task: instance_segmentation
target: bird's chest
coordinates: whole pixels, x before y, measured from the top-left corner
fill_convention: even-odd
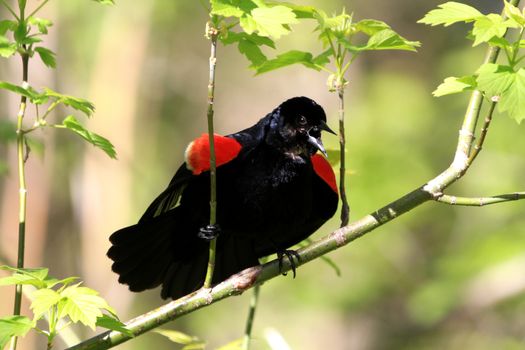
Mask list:
[[[249,222],[258,226],[263,230],[289,226],[290,222],[301,222],[310,215],[312,204],[312,172],[310,163],[296,161],[287,158],[271,159],[259,159],[255,157],[247,164],[242,169],[234,184],[235,202],[239,205],[236,211],[242,214],[241,222],[245,225]]]

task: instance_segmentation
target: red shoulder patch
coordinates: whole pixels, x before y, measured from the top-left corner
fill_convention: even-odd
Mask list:
[[[205,133],[190,143],[186,149],[185,154],[186,167],[195,175],[199,175],[201,173],[210,169],[210,156],[209,137],[207,133]],[[242,148],[241,144],[236,139],[215,134],[214,137],[214,142],[216,158],[216,166],[218,167],[230,161],[236,157]]]
[[[314,154],[311,158],[313,168],[316,174],[329,185],[332,190],[336,193],[338,193],[338,189],[335,175],[331,166],[325,158],[319,154]]]

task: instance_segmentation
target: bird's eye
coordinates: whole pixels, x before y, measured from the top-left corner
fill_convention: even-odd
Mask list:
[[[301,115],[299,115],[297,119],[297,121],[298,125],[303,126],[305,126],[307,124],[307,120],[305,116]]]

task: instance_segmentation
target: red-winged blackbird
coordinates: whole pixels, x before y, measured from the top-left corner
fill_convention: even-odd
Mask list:
[[[210,208],[209,144],[207,133],[196,139],[185,150],[185,163],[178,170],[168,186],[150,205],[137,224],[116,231],[110,238],[112,245],[107,254],[113,261],[112,270],[120,275],[119,282],[128,285],[130,290],[137,292],[162,285],[161,297],[175,299],[198,289],[203,285],[207,267],[209,239],[218,233],[215,270],[212,283],[218,283],[246,268],[258,264],[258,259],[273,253],[293,255],[287,249],[308,237],[336,212],[338,196],[334,173],[330,165],[317,151],[326,154],[321,139],[321,130],[332,132],[327,126],[324,110],[314,101],[305,97],[296,97],[286,101],[251,127],[227,136],[214,135],[217,164],[217,222],[220,227],[208,227]]]

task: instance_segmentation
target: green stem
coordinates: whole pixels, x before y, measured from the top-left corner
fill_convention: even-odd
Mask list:
[[[24,268],[25,244],[26,210],[27,193],[25,173],[25,148],[26,142],[25,135],[23,131],[23,121],[27,104],[27,97],[22,95],[20,102],[20,106],[17,118],[17,153],[18,165],[19,187],[19,214],[18,237],[17,268]],[[15,290],[14,306],[13,315],[20,315],[21,311],[22,295],[22,285],[16,285]],[[23,81],[26,85],[28,78],[28,70],[29,56],[23,53],[22,58],[22,75]],[[13,336],[10,346],[10,350],[16,350],[17,338]]]
[[[31,12],[31,14],[27,17],[31,17],[33,16],[41,10],[39,9],[42,9],[46,4],[49,0],[44,0],[35,10]]]
[[[11,14],[17,21],[20,21],[20,19],[16,13],[14,11],[5,1],[6,0],[0,0],[1,2]]]
[[[207,33],[211,41],[211,46],[209,62],[209,73],[207,118],[210,150],[210,226],[216,226],[216,211],[217,207],[216,188],[216,160],[214,140],[214,126],[213,122],[214,110],[215,73],[216,65],[216,53],[217,47],[218,31],[215,26],[217,19],[214,15],[211,20],[207,25]],[[210,288],[212,284],[213,274],[215,266],[216,246],[216,238],[210,241],[208,266],[204,284],[204,288]]]
[[[250,301],[249,310],[243,341],[241,350],[249,350],[253,325],[255,314],[257,308],[261,285],[257,284],[253,289],[253,293]]]
[[[342,204],[341,215],[341,223],[340,227],[346,226],[349,221],[349,216],[350,210],[346,194],[346,190],[345,181],[346,173],[345,150],[346,146],[345,127],[344,119],[345,115],[344,106],[344,79],[340,76],[337,83],[337,90],[339,101],[339,132],[340,154],[340,165],[339,184],[340,196]]]

